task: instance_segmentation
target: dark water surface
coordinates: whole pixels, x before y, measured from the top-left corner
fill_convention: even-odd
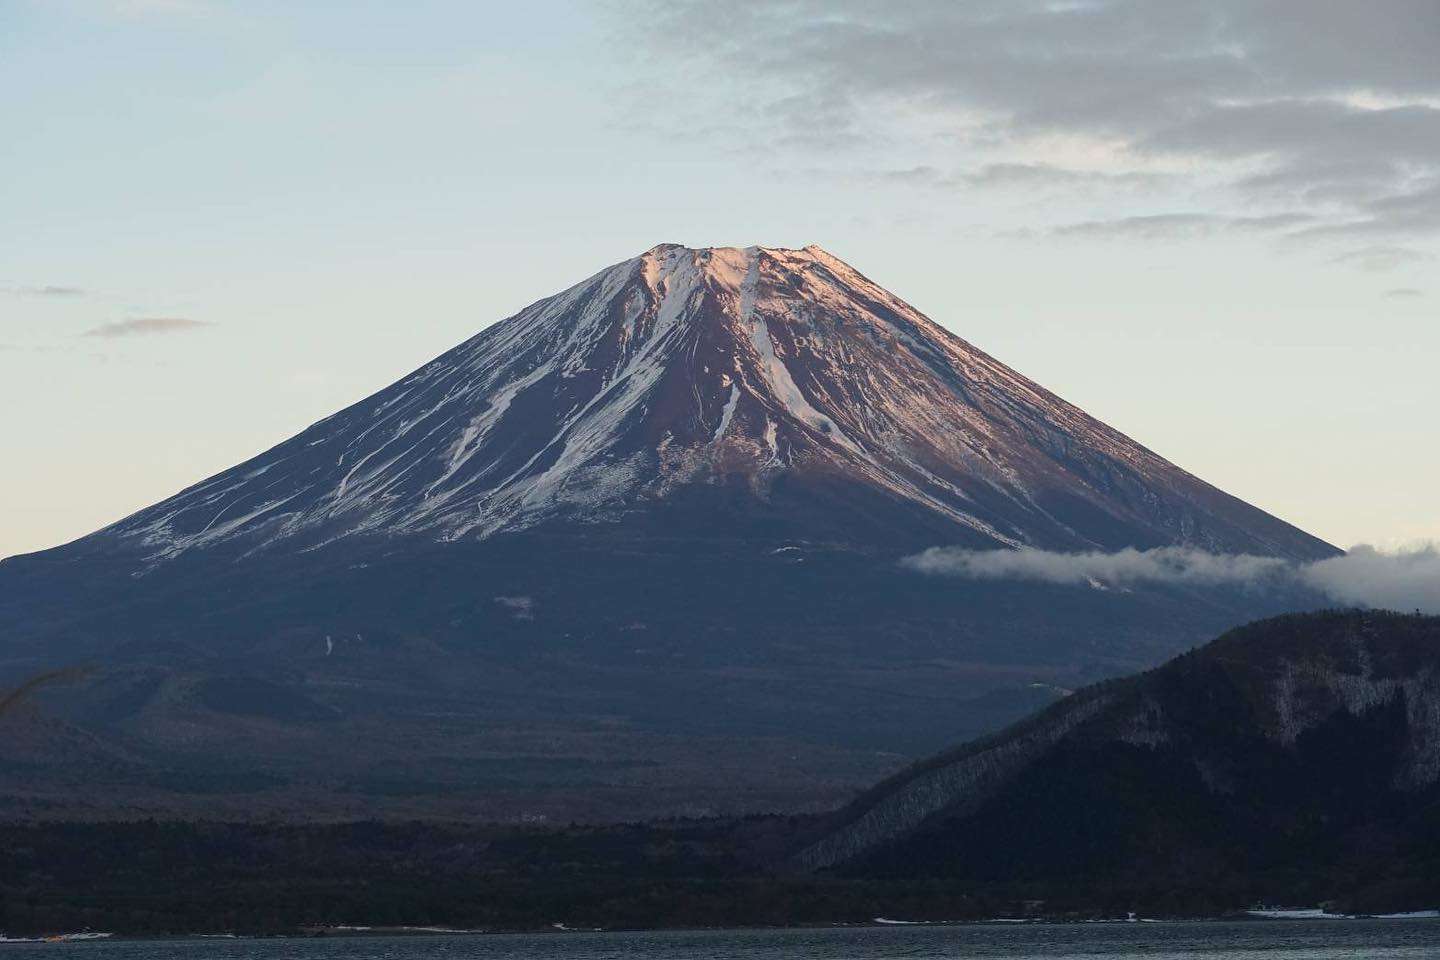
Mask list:
[[[75,960],[426,960],[511,960],[636,960],[676,958],[699,960],[778,960],[782,958],[832,958],[836,960],[875,958],[1119,958],[1239,960],[1246,958],[1365,958],[1440,957],[1440,920],[1323,920],[1194,923],[913,927],[517,935],[433,936],[239,940],[110,941],[61,944],[5,944],[0,952],[17,955],[59,954]]]

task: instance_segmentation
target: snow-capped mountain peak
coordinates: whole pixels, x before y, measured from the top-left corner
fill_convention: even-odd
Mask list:
[[[751,502],[773,515],[801,503],[807,516],[830,516],[817,538],[847,539],[852,511],[863,510],[872,531],[890,527],[887,510],[928,541],[1080,548],[1190,543],[1213,548],[1294,556],[1326,554],[1328,546],[1194,478],[953,335],[821,248],[702,248],[663,243],[499,322],[391,386],[251,460],[108,528],[91,540],[124,545],[154,562],[200,549],[311,549],[355,537],[481,538],[551,523],[615,523],[716,490],[730,491],[727,510]]]

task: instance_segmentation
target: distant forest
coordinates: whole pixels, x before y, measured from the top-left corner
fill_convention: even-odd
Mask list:
[[[425,824],[251,825],[160,822],[0,825],[0,929],[11,935],[94,929],[134,935],[232,932],[273,935],[343,925],[433,925],[492,930],[542,929],[558,923],[573,927],[628,928],[868,922],[877,917],[953,920],[1022,916],[1065,918],[1119,917],[1132,910],[1151,917],[1221,916],[1260,902],[1323,903],[1351,912],[1431,906],[1440,901],[1440,871],[1432,858],[1386,858],[1373,872],[1293,868],[1269,874],[1156,881],[1065,879],[965,889],[946,879],[881,880],[789,873],[772,859],[812,824],[803,818],[756,817],[747,819],[554,829]]]

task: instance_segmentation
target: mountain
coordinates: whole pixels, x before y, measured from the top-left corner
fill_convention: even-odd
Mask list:
[[[1235,898],[1285,897],[1311,904],[1370,886],[1376,907],[1414,908],[1407,890],[1440,895],[1433,879],[1440,848],[1440,617],[1354,611],[1285,616],[1244,626],[1151,672],[1082,689],[1022,724],[923,761],[865,793],[827,825],[797,858],[805,867],[865,876],[945,878],[951,884],[1074,891],[1084,887],[1096,901],[1106,885],[1132,890],[1199,889]]]
[[[189,783],[254,782],[264,798],[229,799],[241,810],[267,804],[536,817],[817,806],[941,743],[1013,720],[1080,682],[1148,666],[1234,623],[1312,602],[1314,598],[1173,586],[1130,592],[1009,583],[936,584],[895,562],[934,544],[1079,550],[1178,544],[1302,560],[1336,554],[1332,547],[1198,480],[961,340],[822,249],[694,249],[662,244],[496,324],[398,382],[250,460],[68,546],[0,562],[0,678],[72,661],[99,666],[89,682],[52,698],[78,740],[99,737],[106,755],[133,759],[105,801],[193,804]],[[63,805],[74,793],[56,785],[42,800]]]
[[[562,522],[616,522],[699,486],[740,487],[746,502],[726,505],[789,536],[868,543],[881,539],[1074,549],[1189,544],[1213,550],[1312,559],[1335,552],[1319,541],[1196,479],[964,342],[818,247],[696,250],[665,244],[607,270],[486,330],[402,380],[265,453],[83,540],[71,550],[125,552],[153,564],[195,551],[307,550],[358,537],[413,537],[455,542]]]

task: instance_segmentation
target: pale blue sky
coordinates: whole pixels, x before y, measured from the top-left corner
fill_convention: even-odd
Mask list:
[[[969,340],[1205,479],[1341,545],[1439,537],[1440,267],[1440,72],[1432,66],[1440,25],[1429,4],[1390,0],[1357,25],[1345,4],[1307,0],[1307,30],[1291,35],[1238,1],[1217,4],[1200,25],[1170,14],[1136,15],[1128,4],[928,4],[790,3],[782,16],[760,2],[282,3],[203,0],[0,0],[0,407],[4,417],[0,557],[73,539],[246,457],[382,386],[499,318],[653,244],[824,246]],[[1344,34],[1333,50],[1313,37]]]

